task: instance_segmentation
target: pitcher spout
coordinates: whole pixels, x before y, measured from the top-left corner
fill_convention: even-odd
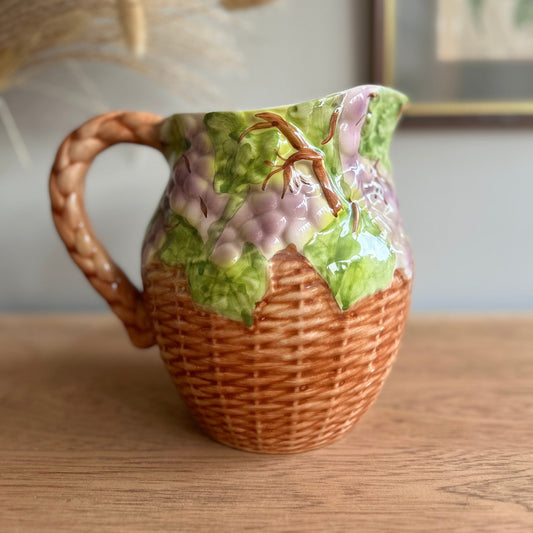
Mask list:
[[[408,103],[408,98],[400,92],[383,86],[368,85],[351,89],[346,91],[339,120],[338,136],[339,140],[339,151],[345,189],[350,197],[357,199],[357,208],[363,208],[380,230],[382,235],[389,243],[395,255],[395,269],[400,270],[408,278],[412,277],[413,262],[409,242],[404,231],[392,175],[391,163],[389,154],[391,141],[399,121]]]
[[[393,89],[374,85],[367,85],[354,88],[346,91],[339,123],[339,137],[341,154],[348,158],[354,158],[358,155],[373,161],[379,161],[386,169],[391,170],[389,151],[392,137],[403,112],[407,106],[408,100],[404,94]]]

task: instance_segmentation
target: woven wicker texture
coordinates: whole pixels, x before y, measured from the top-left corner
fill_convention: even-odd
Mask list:
[[[253,328],[197,307],[192,300],[183,270],[154,262],[143,271],[147,309],[151,316],[163,359],[181,395],[201,426],[217,441],[245,450],[273,453],[299,452],[323,446],[339,438],[348,431],[375,400],[396,356],[410,304],[411,283],[397,273],[388,289],[360,301],[345,313],[339,310],[328,287],[305,258],[289,247],[272,258],[270,289],[256,309]]]
[[[58,232],[65,244],[70,255],[92,285],[106,300],[113,311],[123,322],[133,343],[140,347],[147,347],[155,344],[152,326],[144,308],[142,295],[113,260],[94,234],[84,206],[84,181],[90,165],[98,154],[107,148],[118,143],[136,143],[160,149],[159,132],[158,126],[163,118],[148,113],[126,112],[112,112],[93,118],[66,137],[59,149],[51,172],[49,186],[53,218]]]

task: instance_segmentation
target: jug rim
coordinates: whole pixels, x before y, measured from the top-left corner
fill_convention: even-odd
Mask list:
[[[188,112],[187,111],[174,113],[168,117],[184,117],[188,116],[195,117],[208,115],[212,113],[240,113],[254,115],[261,112],[270,111],[277,111],[284,112],[292,107],[304,105],[322,101],[336,97],[345,96],[350,93],[359,94],[366,92],[370,93],[377,92],[384,89],[391,93],[396,93],[397,97],[405,102],[406,106],[409,100],[406,94],[395,88],[384,85],[368,83],[369,84],[361,84],[342,90],[330,93],[324,96],[319,96],[314,98],[310,98],[306,100],[300,100],[285,104],[251,108],[223,109],[214,109],[204,112],[200,111]]]

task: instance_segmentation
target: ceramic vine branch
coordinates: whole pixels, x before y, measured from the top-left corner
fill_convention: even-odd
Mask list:
[[[244,130],[239,137],[239,143],[250,131],[272,128],[276,128],[284,135],[296,152],[286,159],[282,158],[285,162],[270,172],[263,182],[263,191],[271,177],[277,173],[283,171],[283,186],[282,199],[288,187],[292,191],[291,183],[297,173],[294,165],[299,161],[305,160],[311,162],[313,170],[332,213],[336,217],[343,206],[338,196],[335,192],[330,178],[325,167],[323,154],[309,143],[298,128],[286,121],[278,114],[271,112],[265,112],[254,115],[264,121],[252,125]],[[328,136],[322,144],[329,142],[333,136],[331,131],[335,126],[338,111],[333,113],[330,122],[330,128]],[[271,161],[264,161],[268,165],[275,166]]]

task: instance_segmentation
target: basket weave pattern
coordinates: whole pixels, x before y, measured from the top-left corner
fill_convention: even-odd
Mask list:
[[[201,426],[217,441],[245,450],[275,453],[299,452],[323,446],[339,438],[354,425],[376,398],[396,356],[410,304],[411,283],[396,273],[390,288],[361,300],[345,313],[339,310],[328,287],[305,258],[294,250],[286,249],[271,259],[270,289],[256,309],[253,328],[200,308],[192,302],[184,270],[154,262],[143,271],[147,309],[151,315],[162,357],[181,395]]]
[[[113,112],[93,118],[68,136],[59,148],[50,177],[50,192],[54,222],[72,258],[125,325],[132,341],[138,347],[149,347],[157,340],[164,360],[183,398],[203,428],[218,441],[246,450],[285,453],[302,451],[322,446],[342,436],[370,406],[381,388],[396,354],[409,308],[411,283],[397,273],[388,289],[361,300],[345,313],[339,310],[328,287],[304,257],[292,246],[277,254],[270,262],[270,289],[256,308],[252,328],[196,306],[192,300],[184,270],[151,262],[142,270],[145,292],[141,294],[112,259],[93,233],[84,206],[84,182],[87,171],[95,156],[110,146],[122,142],[138,143],[161,149],[159,132],[161,117],[145,113]]]

